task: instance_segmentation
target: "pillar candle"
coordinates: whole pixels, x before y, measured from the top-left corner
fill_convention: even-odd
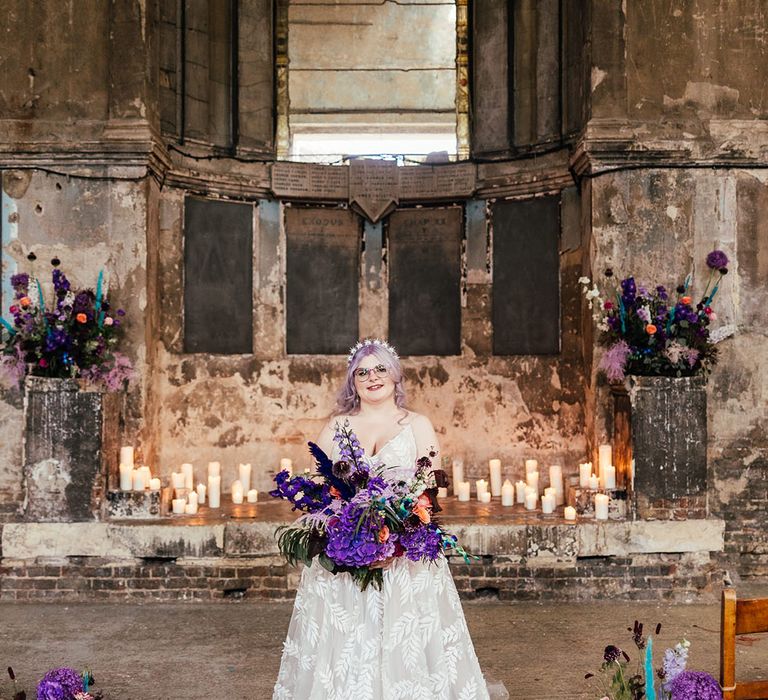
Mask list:
[[[541,500],[542,506],[542,512],[545,514],[550,514],[554,512],[556,501],[554,493],[544,495]]]
[[[162,483],[160,478],[152,478],[150,482],[150,486],[149,487],[151,491],[157,491],[161,490],[162,484]]]
[[[239,481],[241,482],[244,493],[245,492],[249,491],[251,487],[251,473],[252,471],[250,463],[245,464],[241,463],[238,468],[239,476]]]
[[[589,480],[592,473],[592,464],[588,462],[579,465],[579,484],[581,488],[589,488]]]
[[[544,490],[544,494],[545,496],[549,496],[556,497],[556,489],[553,487],[546,487]]]
[[[491,459],[489,462],[490,477],[491,495],[496,497],[501,495],[502,482],[501,473],[501,460],[497,459]]]
[[[600,487],[599,481],[599,477],[597,475],[593,474],[592,474],[589,479],[589,483],[588,485],[589,489],[596,490]]]
[[[235,480],[232,485],[231,489],[232,501],[235,504],[243,504],[243,485],[239,480]]]
[[[120,456],[119,463],[129,465],[133,468],[134,464],[134,450],[133,446],[122,446],[120,449]]]
[[[458,482],[456,493],[458,500],[462,502],[466,502],[470,500],[470,482],[468,481]]]
[[[515,488],[511,482],[507,478],[504,482],[501,489],[501,493],[502,505],[507,507],[515,505]]]
[[[208,476],[220,476],[220,468],[221,470],[220,462],[216,461],[208,462]]]
[[[180,489],[185,488],[185,478],[183,473],[179,472],[172,472],[171,477],[172,487],[175,489]]]
[[[612,465],[606,465],[604,469],[602,485],[604,489],[616,489],[616,468]]]
[[[599,463],[598,476],[602,482],[605,467],[612,464],[612,448],[610,444],[603,444],[599,446]]]
[[[282,471],[284,470],[288,472],[289,476],[292,475],[292,460],[288,458],[281,458],[280,463],[280,470]]]
[[[190,490],[188,494],[188,501],[185,507],[185,514],[197,514],[198,510],[198,495],[194,490]]]
[[[193,465],[189,463],[183,463],[181,466],[181,472],[184,478],[184,487],[190,490],[194,489],[194,484]]]
[[[488,483],[485,479],[481,479],[476,481],[476,493],[479,500],[481,495],[481,494],[486,492],[488,487]]]
[[[491,499],[491,494],[490,492],[486,490],[479,494],[478,495],[478,499],[480,502],[485,504],[490,503]]]
[[[538,495],[539,487],[539,471],[532,471],[534,472],[529,472],[526,476],[527,485],[535,489]]]
[[[250,503],[256,503],[258,500],[258,491],[255,489],[250,489],[247,493],[247,502]]]
[[[120,476],[120,490],[125,491],[130,491],[133,487],[133,468],[132,464],[121,463],[119,466]]]
[[[572,521],[576,521],[576,511],[575,507],[571,506],[566,506],[564,510],[564,514],[565,520]]]
[[[134,469],[132,478],[133,482],[133,490],[138,491],[143,491],[145,487],[144,481],[145,475],[143,471],[139,469]]]
[[[525,504],[525,493],[527,485],[525,481],[520,480],[515,483],[516,497],[516,502],[520,504]]]
[[[182,514],[185,512],[186,500],[184,499],[172,499],[172,512],[175,514]]]
[[[562,467],[559,465],[550,465],[549,470],[550,486],[555,489],[555,497],[557,505],[562,505],[564,502],[564,485],[562,471]]]
[[[607,494],[595,494],[595,518],[598,520],[608,520],[608,510],[609,498]]]
[[[207,487],[204,483],[198,483],[196,491],[198,496],[198,504],[205,504]]]
[[[452,463],[453,487],[454,495],[459,495],[458,489],[459,485],[464,481],[463,459],[454,459]]]
[[[447,498],[448,494],[448,489],[444,487],[439,487],[438,490],[438,495],[437,493],[438,498],[444,499]]]
[[[208,477],[208,486],[207,493],[210,508],[220,508],[221,482],[221,476],[212,475]]]
[[[526,487],[525,498],[525,508],[528,510],[533,510],[536,508],[538,496],[537,492],[534,488],[529,486],[530,487]]]
[[[150,484],[152,479],[150,467],[145,465],[139,468],[143,476],[144,489],[150,488]]]

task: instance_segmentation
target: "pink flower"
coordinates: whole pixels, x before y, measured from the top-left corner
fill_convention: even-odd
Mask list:
[[[112,326],[114,323],[114,319],[111,317],[107,316],[104,320],[104,325],[108,326]]]
[[[605,374],[609,381],[619,382],[624,380],[626,363],[631,352],[629,346],[624,340],[620,340],[608,349],[601,358],[599,367]]]

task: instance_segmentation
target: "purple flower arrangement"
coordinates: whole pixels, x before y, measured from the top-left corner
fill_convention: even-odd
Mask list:
[[[101,385],[112,391],[122,388],[134,375],[130,359],[115,350],[125,313],[122,309],[113,309],[103,290],[103,273],[99,274],[95,291],[90,289],[73,290],[65,274],[59,269],[60,261],[54,257],[52,264],[52,299],[46,304],[41,283],[25,272],[11,276],[14,298],[8,309],[12,320],[0,319],[3,337],[0,346],[0,381],[8,387],[18,387],[26,374],[57,378],[79,378]]]
[[[672,291],[661,285],[650,287],[639,285],[631,275],[615,284],[612,269],[605,270],[605,294],[587,277],[580,278],[588,304],[601,332],[601,342],[607,348],[598,365],[610,382],[622,382],[627,374],[640,375],[682,377],[710,371],[717,360],[716,342],[726,334],[711,331],[711,324],[717,319],[711,305],[728,270],[728,257],[722,250],[714,250],[707,255],[706,264],[710,272],[707,286],[698,301],[694,301],[691,274]]]
[[[652,635],[644,636],[642,623],[635,621],[634,626],[628,629],[632,634],[632,640],[639,653],[633,668],[630,655],[616,645],[610,645],[605,648],[602,664],[598,674],[587,673],[585,679],[595,678],[601,681],[601,700],[722,700],[722,692],[716,680],[709,673],[687,670],[690,642],[683,640],[674,647],[665,651],[662,666],[653,670],[653,639]],[[662,627],[659,623],[655,631],[657,635]]]
[[[93,692],[90,688],[94,681],[92,673],[87,670],[82,673],[67,667],[61,667],[50,670],[39,682],[36,689],[36,696],[38,700],[99,700],[102,696],[101,691]],[[14,687],[13,700],[26,700],[27,696],[25,691],[18,688],[16,676],[12,668],[8,667],[7,671]]]
[[[316,558],[319,564],[334,574],[349,573],[363,591],[370,584],[380,588],[383,579],[382,564],[394,558],[404,557],[411,561],[435,562],[446,550],[452,549],[469,561],[469,555],[458,545],[456,537],[442,530],[433,514],[439,510],[436,499],[436,480],[429,457],[422,457],[417,462],[413,478],[405,481],[394,481],[386,477],[386,465],[368,460],[347,421],[342,425],[337,424],[334,438],[340,458],[334,463],[315,443],[308,443],[317,468],[314,474],[291,477],[285,470],[275,476],[276,487],[269,495],[287,501],[302,514],[293,525],[278,528],[278,546],[291,565],[301,561],[308,565]]]

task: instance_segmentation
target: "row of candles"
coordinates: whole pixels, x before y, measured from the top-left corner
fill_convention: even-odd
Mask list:
[[[221,504],[221,466],[218,461],[208,462],[206,483],[194,483],[194,466],[190,463],[181,464],[181,472],[172,472],[171,477],[174,497],[171,502],[173,514],[196,514],[200,505],[208,504],[212,508],[219,508]],[[132,446],[123,446],[120,451],[120,491],[159,491],[163,485],[159,478],[153,478],[149,466],[138,466],[134,465],[134,451]],[[258,491],[251,487],[252,468],[250,463],[241,463],[238,467],[238,478],[231,484],[231,497],[233,504],[252,503],[258,502]],[[292,460],[283,457],[280,462],[280,468],[292,472]]]
[[[482,503],[490,503],[492,497],[500,496],[502,506],[509,507],[521,504],[528,510],[536,510],[541,492],[539,481],[540,475],[538,461],[533,459],[525,460],[526,479],[518,481],[514,484],[507,478],[502,484],[501,475],[501,460],[492,458],[489,462],[490,482],[482,478],[475,482],[477,500]],[[612,449],[610,445],[599,445],[599,468],[597,474],[593,473],[593,466],[591,462],[579,464],[579,487],[596,491],[601,488],[607,490],[616,488],[616,471],[612,463]],[[541,497],[541,509],[544,514],[552,514],[557,506],[564,505],[565,501],[563,473],[561,465],[550,465],[549,470],[549,487],[543,489]],[[453,460],[453,475],[454,493],[458,501],[466,502],[470,500],[470,481],[464,481],[463,460]],[[608,518],[609,495],[605,494],[595,493],[595,519],[604,520]],[[564,506],[564,516],[566,520],[576,520],[576,509],[571,506]]]

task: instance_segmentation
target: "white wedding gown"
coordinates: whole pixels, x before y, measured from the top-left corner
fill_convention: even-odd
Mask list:
[[[303,569],[272,700],[488,700],[489,694],[469,635],[460,600],[447,563],[442,557],[436,564],[413,563],[401,556],[385,571],[381,592],[371,587],[362,592],[347,574],[332,575],[316,562]],[[386,465],[414,465],[394,470],[394,478],[412,476],[417,456],[415,438],[409,425],[381,449],[375,457]]]

